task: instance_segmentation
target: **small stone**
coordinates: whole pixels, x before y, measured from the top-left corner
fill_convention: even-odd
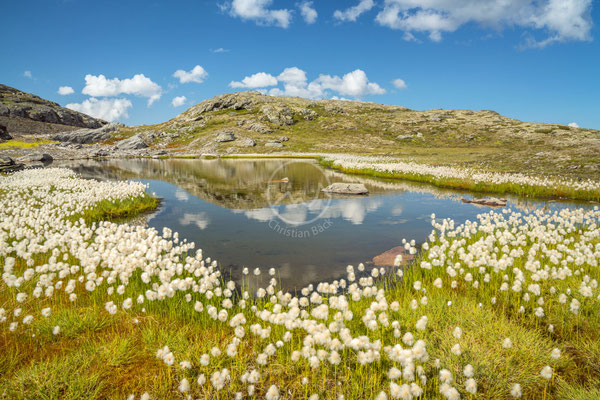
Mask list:
[[[334,183],[321,190],[326,193],[341,194],[364,195],[369,193],[368,189],[366,188],[364,184],[352,183]]]

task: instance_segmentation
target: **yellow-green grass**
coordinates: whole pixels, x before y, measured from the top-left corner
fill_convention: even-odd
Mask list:
[[[41,145],[48,144],[57,143],[56,141],[46,140],[28,141],[8,140],[10,141],[0,142],[0,150],[13,149],[28,149],[35,148]]]

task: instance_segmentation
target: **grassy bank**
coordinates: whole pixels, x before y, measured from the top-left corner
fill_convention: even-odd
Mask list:
[[[324,167],[350,174],[356,174],[384,178],[399,179],[416,182],[428,183],[439,187],[491,194],[513,194],[525,197],[555,199],[567,199],[600,202],[600,189],[594,186],[587,189],[576,188],[567,183],[550,186],[531,184],[514,183],[507,181],[500,183],[495,183],[455,177],[439,177],[428,174],[421,174],[412,172],[392,171],[382,170],[365,165],[364,167],[345,167],[336,163],[334,158],[319,157],[318,162]],[[536,176],[531,176],[532,182],[536,181]]]

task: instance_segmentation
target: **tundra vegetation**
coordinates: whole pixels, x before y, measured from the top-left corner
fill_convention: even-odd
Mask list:
[[[225,399],[264,398],[268,400],[295,398],[326,399],[589,399],[598,397],[600,350],[597,334],[600,327],[600,292],[598,288],[600,248],[599,208],[550,208],[531,211],[500,210],[481,213],[476,220],[458,224],[442,216],[431,215],[432,232],[425,243],[401,240],[407,252],[416,255],[415,262],[403,267],[399,257],[394,268],[367,268],[362,264],[347,267],[346,276],[332,282],[322,282],[291,293],[279,289],[276,269],[245,268],[243,277],[233,282],[217,262],[167,228],[161,230],[112,221],[114,217],[156,205],[143,184],[131,182],[95,182],[91,184],[65,169],[47,168],[0,176],[0,380],[0,393],[6,398],[128,398],[137,399],[188,398]]]

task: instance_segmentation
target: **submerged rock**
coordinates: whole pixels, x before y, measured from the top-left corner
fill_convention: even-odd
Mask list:
[[[497,199],[499,198],[490,197],[489,198],[475,199],[462,199],[463,204],[464,203],[469,203],[479,205],[494,207],[505,207],[507,204],[507,200],[503,198]]]
[[[369,193],[368,189],[363,184],[357,183],[334,183],[321,190],[326,193],[341,194],[364,195]]]
[[[372,261],[375,265],[379,267],[384,266],[393,266],[397,256],[400,255],[402,258],[401,265],[406,265],[410,261],[414,260],[415,256],[408,253],[403,246],[398,246],[389,250],[374,257]]]

